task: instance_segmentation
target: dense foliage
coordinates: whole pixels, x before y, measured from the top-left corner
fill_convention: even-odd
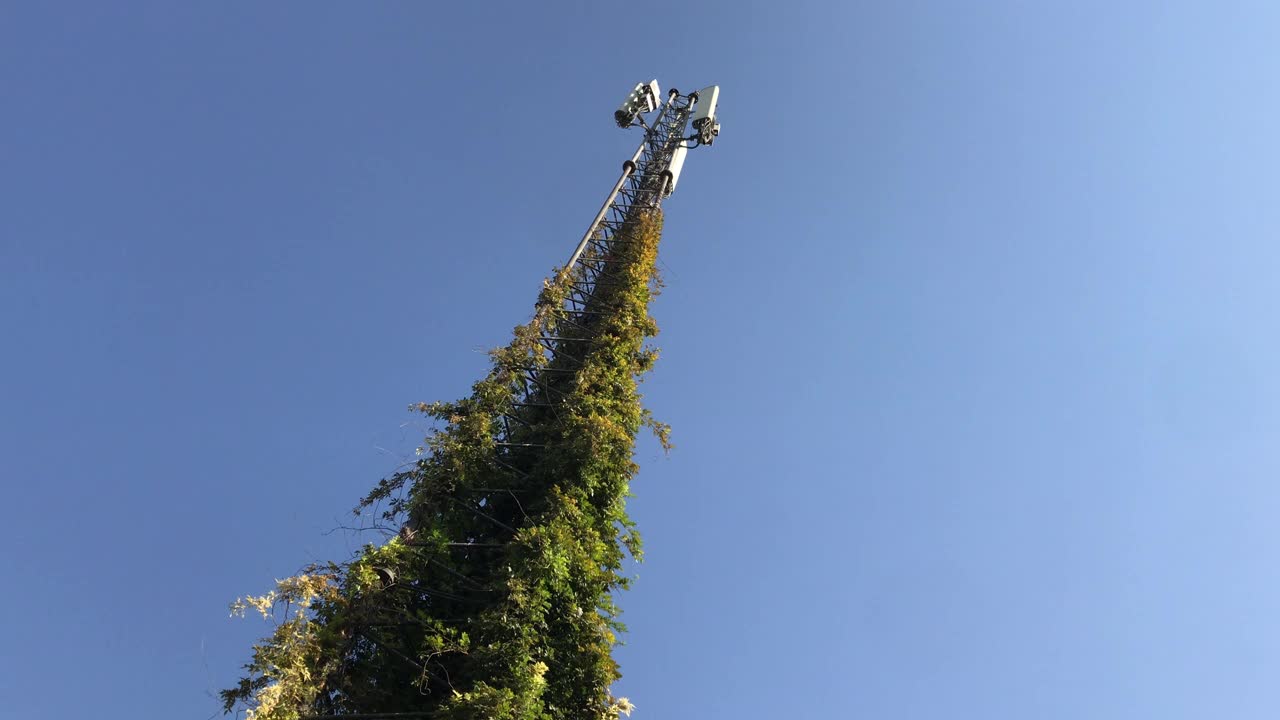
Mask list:
[[[256,645],[244,679],[222,694],[227,711],[246,706],[249,720],[283,720],[348,713],[412,713],[455,720],[575,720],[615,718],[632,710],[628,700],[612,696],[609,687],[621,676],[611,653],[621,627],[612,593],[628,585],[621,568],[627,553],[639,558],[641,544],[624,506],[636,467],[632,459],[635,437],[641,426],[652,426],[665,446],[668,430],[643,411],[636,382],[657,357],[645,340],[658,332],[647,307],[657,287],[655,265],[662,215],[656,210],[638,214],[617,236],[608,255],[591,255],[604,268],[587,314],[567,316],[562,303],[582,278],[564,271],[545,284],[531,322],[516,328],[511,343],[492,352],[492,370],[458,402],[415,405],[415,409],[439,422],[414,466],[381,481],[357,511],[402,528],[391,540],[367,547],[348,563],[315,566],[279,583],[273,592],[237,601],[232,611],[254,610],[277,622],[273,634]],[[542,385],[531,396],[528,383],[531,372]],[[546,336],[558,337],[552,354]]]

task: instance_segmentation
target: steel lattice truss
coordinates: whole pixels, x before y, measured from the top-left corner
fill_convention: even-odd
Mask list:
[[[600,317],[610,312],[607,292],[616,272],[628,261],[628,226],[644,214],[659,207],[672,177],[668,171],[675,150],[688,140],[685,135],[696,98],[673,90],[653,123],[645,127],[644,141],[624,166],[622,176],[559,278],[568,287],[562,305],[545,314],[546,321],[536,327],[542,352],[523,367],[514,368],[518,400],[501,417],[495,429],[495,463],[508,474],[505,482],[495,478],[494,487],[476,487],[440,499],[445,504],[463,507],[475,516],[476,525],[449,543],[449,552],[426,560],[445,574],[430,582],[425,578],[388,578],[390,589],[416,598],[413,602],[436,608],[449,623],[467,624],[470,614],[493,600],[492,590],[475,580],[519,531],[508,522],[524,513],[522,498],[537,494],[528,482],[531,471],[546,453],[547,439],[535,429],[556,413],[578,373]],[[388,654],[426,676],[446,682],[437,672],[415,660],[405,632],[416,621],[388,606],[370,607],[355,632],[357,652]],[[355,712],[342,700],[342,689],[333,689],[316,701],[314,717],[382,718],[427,716],[430,712]],[[415,545],[412,517],[402,532],[407,545]],[[412,483],[415,470],[399,473]]]

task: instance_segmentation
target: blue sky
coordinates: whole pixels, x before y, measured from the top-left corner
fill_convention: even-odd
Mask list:
[[[0,716],[20,718],[207,718],[263,624],[227,618],[226,604],[313,559],[342,558],[360,541],[332,531],[366,489],[413,451],[423,429],[405,405],[464,395],[491,347],[528,316],[542,276],[567,257],[637,138],[612,127],[611,112],[630,85],[652,77],[683,90],[720,83],[723,131],[715,147],[693,153],[667,210],[660,365],[643,387],[654,412],[676,428],[672,455],[644,443],[634,508],[649,554],[623,604],[630,629],[621,687],[643,718],[1270,718],[1280,706],[1280,499],[1277,160],[1277,10],[1269,3],[726,3],[328,4],[10,3],[0,9],[0,463],[7,508],[0,565]]]

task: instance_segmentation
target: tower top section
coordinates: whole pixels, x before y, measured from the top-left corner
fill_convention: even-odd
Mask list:
[[[614,121],[621,128],[639,127],[644,129],[650,162],[644,173],[649,179],[649,185],[657,185],[656,200],[672,195],[677,185],[688,149],[712,145],[719,134],[720,122],[717,114],[720,90],[719,86],[712,85],[686,95],[672,87],[662,101],[659,82],[655,79],[648,82],[638,82],[626,96],[614,114]],[[657,112],[646,122],[646,115]],[[692,134],[684,134],[691,128]]]

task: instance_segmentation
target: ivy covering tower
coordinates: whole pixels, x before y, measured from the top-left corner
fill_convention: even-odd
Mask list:
[[[611,654],[621,629],[613,593],[628,586],[622,571],[625,556],[640,557],[640,542],[624,504],[637,468],[632,458],[636,434],[648,425],[666,447],[668,430],[642,408],[636,383],[658,356],[646,343],[658,330],[647,309],[658,287],[655,264],[662,227],[661,202],[676,186],[687,148],[715,140],[717,87],[684,96],[672,89],[659,110],[657,83],[639,84],[614,116],[621,127],[642,126],[646,135],[568,264],[544,283],[531,321],[516,328],[511,343],[491,352],[492,368],[464,400],[413,406],[436,422],[417,463],[377,484],[356,510],[400,530],[380,544],[369,544],[349,562],[311,566],[266,594],[238,600],[232,611],[253,610],[277,622],[273,633],[255,646],[244,678],[222,694],[226,711],[246,707],[248,720],[294,720],[326,717],[571,720],[616,718],[631,711],[630,702],[609,692],[621,673]],[[644,123],[643,113],[660,110],[652,124]],[[683,135],[692,120],[695,135]]]

